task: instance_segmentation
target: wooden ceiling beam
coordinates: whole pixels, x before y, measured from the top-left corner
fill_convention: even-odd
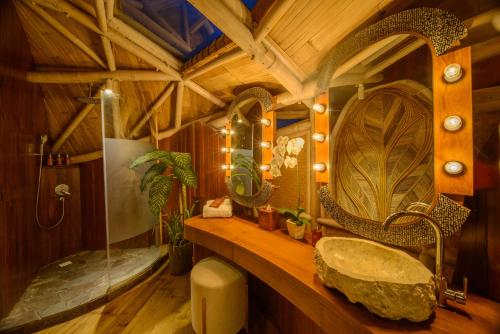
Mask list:
[[[44,20],[53,28],[65,37],[65,38],[76,46],[99,65],[106,69],[107,67],[103,60],[89,47],[74,34],[65,27],[58,21],[42,8],[36,4],[31,2],[27,0],[23,0],[22,2]]]
[[[201,96],[205,98],[213,103],[218,106],[222,108],[226,107],[226,103],[213,94],[209,92],[194,82],[189,80],[185,80],[187,81],[184,81],[185,86],[187,87]]]
[[[106,14],[107,20],[109,20],[113,19],[114,15],[114,7],[115,5],[114,0],[106,0]]]
[[[284,0],[280,1],[275,1],[271,6],[259,23],[258,27],[254,33],[254,38],[257,43],[261,43],[264,39],[287,11],[288,11],[295,1],[296,0]]]
[[[292,104],[300,102],[303,102],[316,96],[317,90],[317,80],[312,80],[304,84],[304,89],[300,95],[294,95],[287,92],[279,94],[274,97],[275,108],[279,109]],[[329,86],[330,88],[342,86],[353,85],[364,83],[373,83],[380,82],[383,78],[382,74],[378,74],[370,78],[366,79],[363,73],[361,74],[353,74],[347,73],[335,79],[330,80]]]
[[[191,71],[184,75],[183,79],[188,80],[192,79],[212,70],[219,67],[238,59],[243,58],[241,57],[247,56],[245,52],[238,48],[227,53],[200,67],[192,71]]]
[[[298,76],[290,71],[272,52],[268,50],[260,43],[256,43],[250,30],[221,0],[216,1],[190,0],[188,1],[220,29],[243,50],[253,58],[257,62],[261,64],[290,92],[294,94],[299,94],[302,90],[302,84],[297,78]],[[241,2],[238,0],[231,0],[230,2]]]
[[[500,55],[500,36],[497,36],[479,43],[472,45],[472,63],[475,63]]]
[[[96,160],[103,158],[103,152],[102,150],[98,150],[93,152],[85,153],[72,156],[71,159],[72,164],[79,164],[88,162]]]
[[[269,36],[267,36],[263,39],[262,43],[288,68],[290,72],[294,73],[298,80],[304,81],[307,75],[303,71],[287,53]]]
[[[165,89],[156,100],[155,103],[151,106],[147,112],[132,129],[128,137],[131,138],[135,138],[138,134],[139,130],[144,126],[153,115],[153,114],[158,113],[161,106],[171,95],[173,91],[175,86],[172,81]]]
[[[181,127],[182,121],[183,100],[184,94],[184,83],[180,80],[178,83],[177,81],[176,98],[176,102],[175,109],[176,107],[174,126],[175,129],[179,129]]]
[[[82,122],[92,110],[96,106],[93,104],[88,104],[81,109],[75,117],[64,130],[59,136],[52,147],[52,151],[57,152],[68,139],[75,130]],[[105,85],[103,85],[97,89],[93,96],[94,97],[99,97],[100,95],[101,89],[103,89]]]
[[[28,82],[37,83],[69,84],[80,83],[84,83],[101,82],[107,79],[111,79],[119,81],[169,81],[173,79],[173,77],[162,72],[147,70],[118,70],[113,72],[109,71],[91,72],[88,71],[84,72],[35,72],[33,71],[27,72],[26,79]]]
[[[95,8],[96,15],[99,28],[106,34],[108,29],[107,28],[107,24],[106,11],[105,7],[104,0],[94,0]],[[107,62],[109,71],[116,71],[116,66],[115,59],[112,48],[110,40],[106,36],[102,35],[100,37],[103,48]]]

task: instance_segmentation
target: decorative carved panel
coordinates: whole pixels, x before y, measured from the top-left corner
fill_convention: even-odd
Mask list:
[[[427,88],[413,81],[405,80],[367,90],[365,100],[358,100],[355,95],[346,105],[332,134],[334,146],[333,161],[333,191],[336,200],[342,208],[359,217],[382,221],[391,213],[405,209],[412,202],[417,201],[431,203],[434,196],[433,179],[433,123],[431,93]]]

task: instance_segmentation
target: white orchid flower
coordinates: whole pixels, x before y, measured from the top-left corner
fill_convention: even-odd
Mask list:
[[[296,157],[287,156],[284,161],[284,164],[286,168],[294,168],[296,167],[298,162]]]
[[[278,177],[282,175],[280,169],[277,165],[271,165],[270,173],[274,178]]]
[[[294,143],[292,149],[292,153],[296,155],[298,155],[301,151],[303,148],[305,143],[304,139],[299,137],[300,138],[295,138]]]

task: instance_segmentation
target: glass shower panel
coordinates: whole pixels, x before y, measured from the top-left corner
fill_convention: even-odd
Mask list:
[[[110,90],[103,90],[101,108],[102,112],[104,172],[105,177],[106,213],[108,240],[108,262],[110,283],[111,287],[132,280],[153,266],[160,259],[160,251],[156,241],[155,228],[157,220],[148,209],[148,192],[141,192],[140,187],[141,178],[148,166],[130,169],[129,165],[138,156],[150,151],[154,148],[150,143],[137,140],[122,139],[123,135],[120,125],[122,124],[120,108],[124,106],[126,98]]]

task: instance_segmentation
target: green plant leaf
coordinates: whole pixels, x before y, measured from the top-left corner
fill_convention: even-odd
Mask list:
[[[161,212],[162,208],[165,206],[169,196],[172,188],[173,180],[172,176],[158,175],[153,178],[149,192],[149,205],[150,209],[154,216],[158,216]]]
[[[197,187],[197,179],[196,175],[192,169],[190,168],[182,168],[178,166],[174,165],[173,168],[173,172],[175,175],[180,181],[183,184],[190,187]]]
[[[152,151],[147,153],[137,158],[130,164],[129,168],[134,168],[147,162],[153,161],[156,160],[160,160],[165,162],[169,160],[170,158],[170,152],[168,152],[160,150],[154,150]]]
[[[184,169],[191,169],[191,155],[190,153],[180,152],[170,152],[170,155],[175,165]]]
[[[160,162],[160,163],[152,165],[145,173],[142,178],[140,187],[141,191],[144,191],[149,185],[153,180],[155,177],[163,173],[167,167],[167,166],[164,162]]]

